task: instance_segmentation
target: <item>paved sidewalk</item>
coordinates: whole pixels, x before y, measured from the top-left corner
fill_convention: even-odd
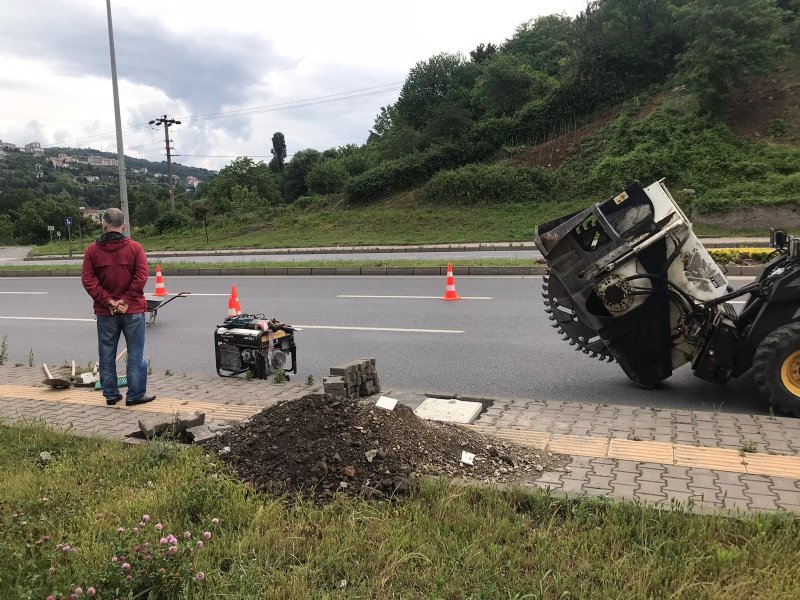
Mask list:
[[[534,485],[573,495],[582,494],[631,499],[668,507],[674,502],[689,503],[701,511],[800,511],[800,419],[780,417],[606,405],[583,405],[569,402],[508,399],[483,399],[486,408],[471,427],[478,431],[522,444],[527,444],[572,456],[569,465],[563,470],[546,472]],[[320,392],[321,386],[295,382],[278,384],[267,381],[217,378],[206,375],[150,375],[149,391],[158,394],[156,402],[136,407],[105,407],[101,393],[85,389],[53,390],[40,384],[43,377],[38,368],[0,366],[0,419],[11,421],[38,419],[76,434],[120,438],[137,429],[137,420],[146,414],[204,410],[209,420],[235,422],[283,400],[295,399],[312,392]],[[384,391],[415,407],[425,396],[416,392]]]

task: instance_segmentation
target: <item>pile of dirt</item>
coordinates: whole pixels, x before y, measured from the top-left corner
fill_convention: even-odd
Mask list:
[[[534,481],[542,472],[563,467],[567,459],[543,450],[519,446],[483,436],[460,426],[420,419],[405,405],[399,404],[391,411],[376,407],[373,399],[349,400],[312,393],[298,400],[281,403],[259,413],[246,422],[232,428],[210,442],[206,447],[217,454],[237,477],[268,493],[297,493],[322,501],[332,498],[337,492],[376,499],[401,496],[409,491],[415,478],[424,475],[494,482]],[[462,451],[475,454],[472,466],[462,462]]]

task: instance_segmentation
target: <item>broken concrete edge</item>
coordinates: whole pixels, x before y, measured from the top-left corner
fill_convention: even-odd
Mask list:
[[[139,431],[145,439],[152,439],[170,430],[171,429],[176,436],[191,428],[202,426],[205,422],[205,413],[197,411],[192,414],[177,412],[170,415],[162,414],[156,414],[143,417],[138,420],[138,425]]]
[[[162,268],[162,275],[167,276],[288,276],[293,275],[316,276],[447,276],[447,266],[437,267],[424,266],[410,267],[307,267],[213,268],[171,268],[167,265]],[[541,276],[547,272],[547,266],[542,263],[529,266],[454,266],[454,275],[508,276],[515,275]],[[37,277],[81,277],[80,269],[21,270],[0,270],[0,278]],[[760,265],[721,265],[726,275],[753,276],[758,275],[762,269]]]
[[[495,399],[491,398],[478,397],[460,394],[461,393],[451,393],[440,391],[434,391],[432,392],[425,392],[422,394],[429,398],[438,399],[454,399],[469,402],[476,402],[481,404],[482,406],[481,414],[493,406]]]

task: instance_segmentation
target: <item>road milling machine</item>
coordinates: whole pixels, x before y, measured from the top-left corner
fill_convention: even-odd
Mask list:
[[[629,378],[644,388],[656,387],[682,365],[688,362],[697,377],[721,384],[752,370],[763,399],[784,412],[800,418],[800,238],[772,229],[770,237],[774,252],[756,280],[735,290],[692,231],[693,226],[660,180],[645,188],[636,182],[613,197],[588,208],[538,226],[535,241],[550,269],[544,280],[543,293],[547,314],[567,342],[582,352],[602,360],[617,361]],[[740,298],[745,301],[738,312],[730,301]]]

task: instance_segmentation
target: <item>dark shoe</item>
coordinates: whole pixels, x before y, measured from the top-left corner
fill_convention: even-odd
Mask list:
[[[118,395],[115,399],[110,399],[106,398],[106,402],[108,406],[115,406],[118,401],[122,400],[122,395]]]
[[[156,395],[145,395],[139,398],[131,400],[126,400],[126,406],[133,406],[148,403],[156,399]]]

